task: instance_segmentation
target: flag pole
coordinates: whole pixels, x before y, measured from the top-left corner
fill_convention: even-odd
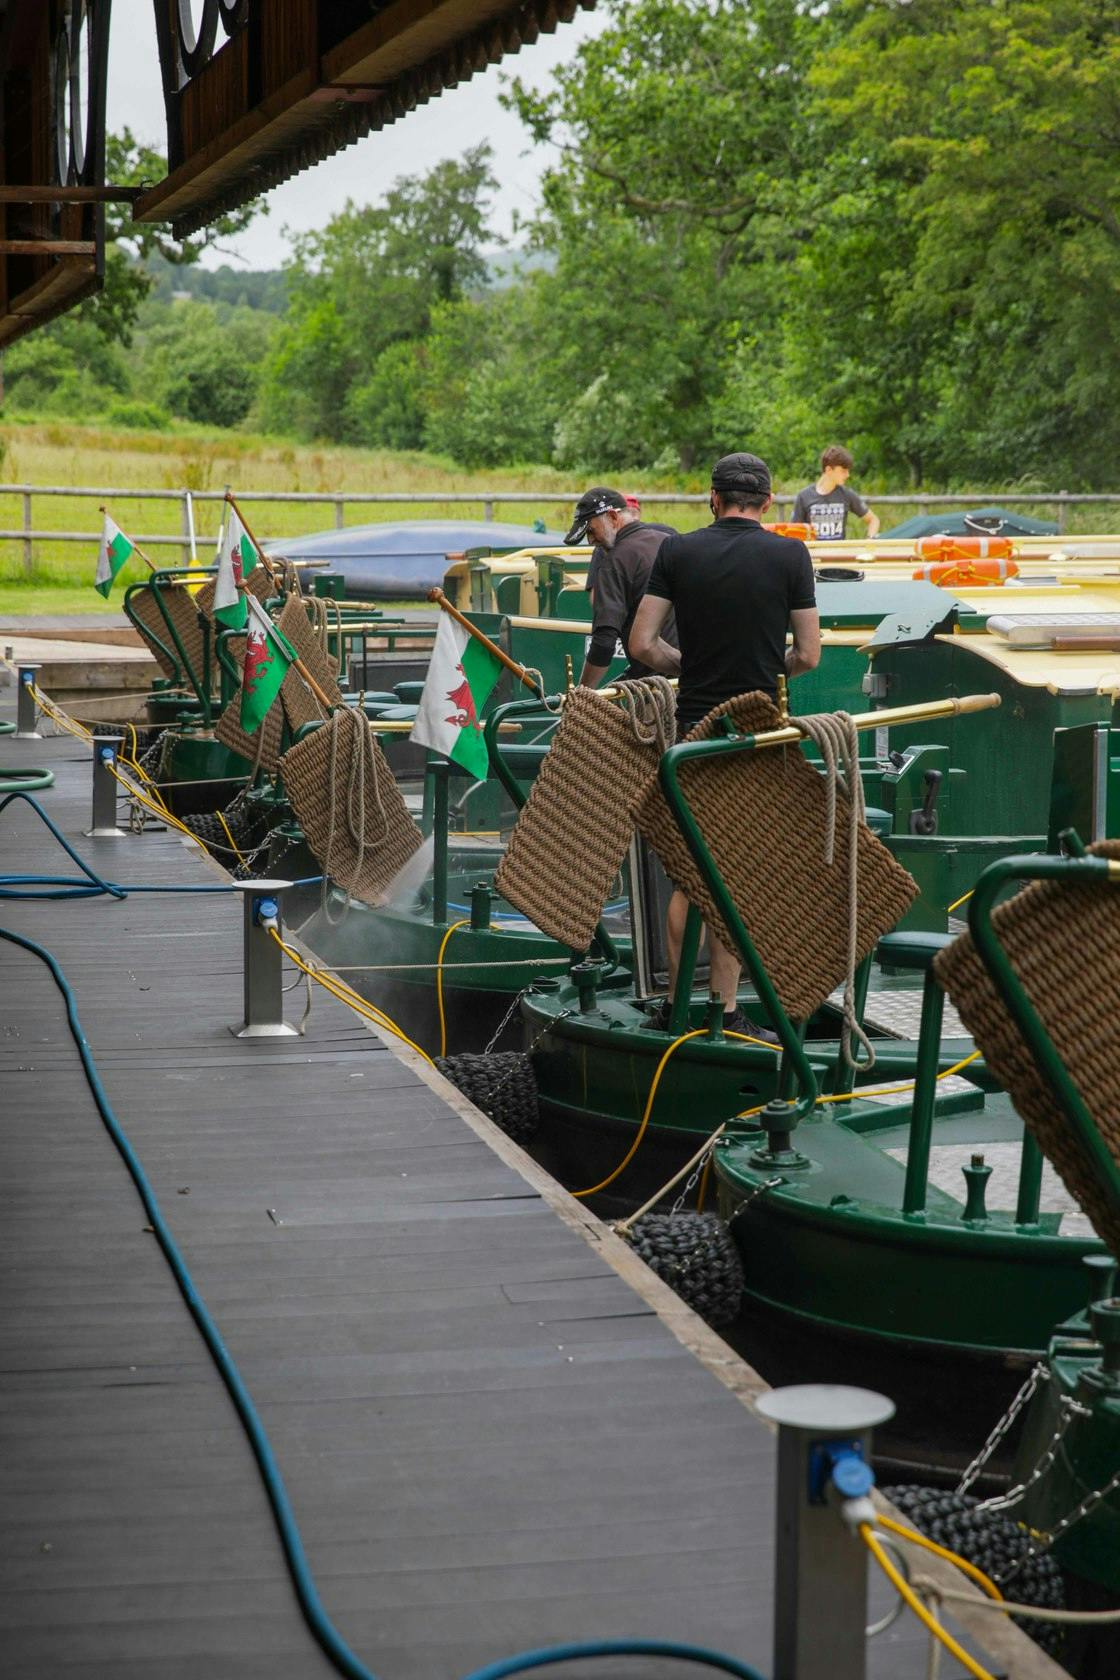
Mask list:
[[[297,654],[292,661],[292,666],[303,680],[315,698],[329,716],[335,704],[319,684],[302,660]],[[231,491],[227,489],[225,493],[225,500],[237,515],[242,526],[260,557],[261,562],[275,586],[277,574],[243,515]]]
[[[156,566],[145,552],[130,536],[128,539],[132,545],[133,551],[141,557],[153,573],[161,569]],[[103,504],[99,506],[98,511],[102,512],[103,516],[107,515],[107,507]]]
[[[244,517],[231,491],[227,489],[225,493],[225,500],[237,515],[242,526],[260,557],[261,562],[273,584],[277,582],[277,574],[269,558],[265,555],[264,551]]]
[[[492,640],[482,632],[450,602],[440,588],[436,587],[428,591],[427,599],[435,603],[466,629],[469,634],[487,648],[491,655],[495,658],[538,697],[543,697],[543,687],[530,677],[525,668],[517,663]]]

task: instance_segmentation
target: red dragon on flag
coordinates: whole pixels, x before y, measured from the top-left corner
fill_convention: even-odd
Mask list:
[[[462,729],[469,728],[481,734],[481,726],[478,718],[474,700],[463,666],[460,662],[455,668],[463,678],[463,682],[447,692],[447,698],[455,708],[454,712],[444,720],[452,724]]]
[[[249,692],[253,692],[265,677],[271,665],[274,656],[268,648],[266,636],[260,635],[250,635],[246,644],[243,675],[243,686]]]

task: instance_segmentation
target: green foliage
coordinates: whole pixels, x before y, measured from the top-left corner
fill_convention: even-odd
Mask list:
[[[435,311],[427,351],[423,397],[425,412],[424,441],[429,447],[474,467],[549,458],[553,425],[564,395],[554,381],[555,347],[549,338],[550,325],[539,285],[531,282],[482,298],[445,305]]]
[[[143,327],[138,338],[140,385],[144,392],[177,417],[198,423],[234,427],[244,422],[256,399],[261,365],[276,329],[276,321],[264,312],[242,308],[232,309],[181,301]]]
[[[394,184],[378,204],[350,205],[319,232],[298,237],[282,276],[192,268],[202,240],[178,247],[115,210],[106,294],[5,356],[8,409],[62,413],[138,399],[188,421],[241,426],[248,414],[281,434],[439,452],[471,467],[533,460],[576,475],[668,470],[698,484],[714,454],[745,445],[767,456],[779,480],[807,482],[824,442],[846,442],[865,482],[1111,485],[1120,441],[1114,370],[1120,351],[1120,9],[1092,0],[604,0],[610,21],[540,93],[513,81],[504,97],[553,158],[526,249],[499,273],[486,259],[494,179],[487,145]],[[112,144],[110,177],[125,180],[158,173],[163,163],[125,132]],[[244,225],[245,211],[207,233],[217,240]]]
[[[166,430],[169,424],[169,416],[165,410],[155,404],[135,399],[116,401],[109,406],[104,417],[109,425],[118,425],[130,430]]]
[[[103,290],[79,306],[79,317],[92,322],[106,338],[129,344],[142,303],[153,283],[145,265],[150,257],[178,266],[193,264],[208,247],[243,230],[258,213],[267,214],[267,206],[255,202],[212,223],[200,233],[182,241],[174,241],[160,224],[134,222],[128,204],[107,204],[105,211],[105,274]],[[138,142],[127,126],[119,133],[106,136],[105,180],[121,185],[144,185],[166,175],[166,160],[155,150]]]
[[[30,334],[18,341],[4,356],[4,409],[22,414],[89,415],[102,412],[107,401],[129,390],[128,368],[119,346],[106,338],[93,323],[76,315],[62,318],[51,330]]]
[[[422,445],[424,417],[420,397],[426,351],[420,342],[400,341],[386,347],[376,359],[368,378],[351,386],[345,398],[345,423],[348,437],[356,443],[398,449],[417,449]]]
[[[370,369],[389,346],[425,337],[434,307],[460,297],[485,279],[486,203],[496,184],[490,169],[490,147],[484,143],[468,150],[461,161],[447,160],[423,176],[398,178],[380,205],[349,205],[320,232],[298,236],[288,269],[289,309],[266,369],[261,405],[268,423],[307,436],[344,439],[356,421],[347,404],[350,391],[378,378]],[[358,405],[367,422],[379,399],[376,394]]]

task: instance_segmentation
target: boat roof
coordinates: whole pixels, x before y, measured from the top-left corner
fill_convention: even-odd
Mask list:
[[[1043,688],[1053,694],[1086,693],[1120,695],[1120,653],[1098,650],[1060,650],[1014,646],[998,635],[986,633],[958,634],[937,635],[936,642],[953,645],[1002,670],[1017,683],[1030,688]]]

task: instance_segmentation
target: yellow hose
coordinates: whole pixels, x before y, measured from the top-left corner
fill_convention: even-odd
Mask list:
[[[333,976],[325,974],[309,966],[296,950],[284,942],[275,928],[270,928],[271,936],[295,967],[361,1016],[380,1026],[416,1052],[430,1066],[434,1066],[432,1058],[413,1041],[387,1015]]]
[[[652,1080],[637,1135],[625,1157],[609,1176],[596,1185],[572,1194],[578,1199],[595,1194],[608,1186],[618,1178],[638,1150],[647,1128],[655,1097],[664,1067],[680,1045],[706,1033],[707,1028],[698,1028],[680,1036],[671,1043],[661,1057]]]
[[[976,1582],[989,1597],[1003,1603],[1003,1595],[996,1583],[971,1561],[948,1549],[941,1546],[922,1534],[880,1513],[877,1518],[877,1524],[951,1563]]]
[[[895,1568],[876,1538],[868,1523],[859,1524],[859,1534],[898,1593],[931,1633],[966,1669],[977,1680],[996,1680],[990,1671],[979,1664],[937,1620],[922,1602],[899,1571]]]
[[[447,929],[441,941],[437,957],[436,970],[436,982],[440,1040],[439,1054],[441,1058],[446,1056],[446,1048],[447,1040],[443,988],[443,963],[445,950],[452,935],[456,930],[469,925],[470,918],[465,918],[451,924]]]
[[[216,814],[231,847],[241,865],[247,867],[247,862],[236,842],[223,813],[219,810]]]

